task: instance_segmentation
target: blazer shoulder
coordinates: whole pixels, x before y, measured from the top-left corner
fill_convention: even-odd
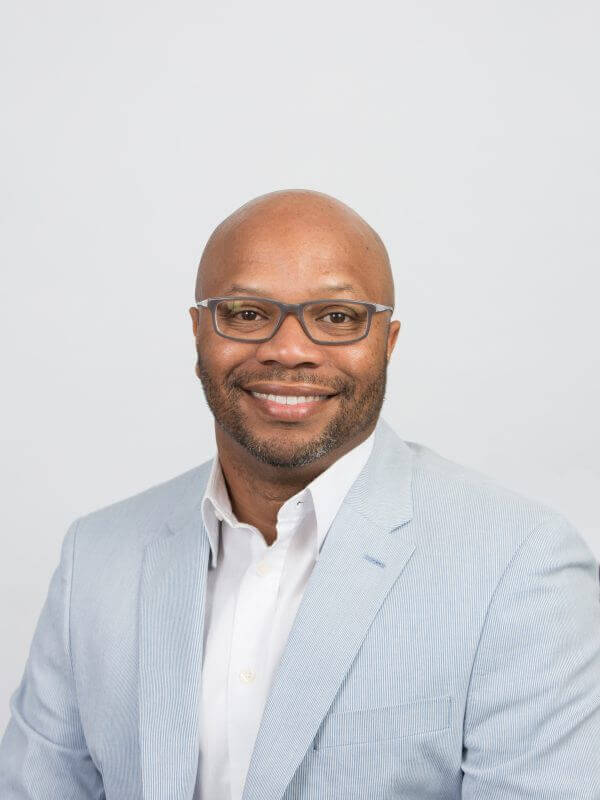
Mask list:
[[[75,520],[78,541],[90,540],[96,543],[117,539],[122,547],[124,539],[143,548],[161,529],[174,512],[185,513],[201,501],[209,475],[213,460],[211,459],[176,476],[149,487],[132,495],[92,511]]]
[[[513,552],[533,530],[547,523],[550,527],[571,525],[559,510],[537,499],[510,488],[483,472],[447,458],[419,442],[405,441],[412,453],[413,475],[413,501],[416,514],[426,524],[435,521],[437,530],[450,540],[455,536],[468,537],[474,545],[477,541],[484,546]]]

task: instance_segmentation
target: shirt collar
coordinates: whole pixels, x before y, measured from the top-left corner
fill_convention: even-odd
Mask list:
[[[374,430],[368,438],[338,459],[312,481],[305,489],[311,493],[317,522],[317,551],[319,552],[326,536],[348,492],[370,457],[373,447],[375,435]]]
[[[209,540],[211,551],[211,566],[216,567],[219,550],[219,533],[220,521],[225,520],[233,527],[239,524],[233,512],[227,488],[224,479],[217,453],[213,459],[212,467],[202,501],[201,507],[204,524]]]
[[[295,518],[299,518],[310,511],[311,502],[315,512],[317,536],[317,552],[319,552],[329,529],[335,518],[347,493],[367,462],[373,449],[375,434],[374,430],[369,437],[337,460],[305,487],[284,503],[278,512],[278,523],[285,518],[288,522]],[[220,521],[224,520],[232,527],[240,527],[245,524],[238,521],[233,511],[217,453],[213,459],[212,467],[201,504],[202,516],[209,540],[211,551],[211,566],[216,567],[219,550],[219,533]]]

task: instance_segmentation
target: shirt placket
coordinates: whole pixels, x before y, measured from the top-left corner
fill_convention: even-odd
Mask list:
[[[258,530],[250,530],[251,542],[251,562],[240,581],[232,629],[232,641],[228,680],[228,731],[231,777],[231,800],[240,800],[246,773],[254,745],[268,688],[266,684],[266,671],[273,621],[275,617],[280,581],[286,554],[289,544],[289,538],[277,542],[269,548]]]

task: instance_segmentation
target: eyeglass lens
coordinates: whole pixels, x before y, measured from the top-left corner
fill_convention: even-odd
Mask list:
[[[366,331],[368,323],[368,308],[364,304],[350,301],[334,302],[328,301],[308,305],[303,308],[303,320],[311,336],[320,341],[342,341],[351,340],[361,337]],[[236,299],[220,301],[215,308],[215,318],[218,330],[226,336],[251,340],[269,337],[279,322],[281,311],[277,305],[265,300]]]

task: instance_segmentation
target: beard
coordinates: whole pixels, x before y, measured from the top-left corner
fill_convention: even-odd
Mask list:
[[[267,374],[259,375],[240,371],[229,376],[224,381],[215,379],[206,368],[198,351],[196,371],[201,381],[207,403],[218,425],[253,456],[260,461],[271,466],[283,468],[296,468],[305,466],[341,447],[361,433],[374,426],[378,418],[384,401],[387,375],[387,359],[384,351],[377,374],[360,391],[356,381],[337,379],[327,381],[328,388],[337,393],[338,411],[321,432],[300,442],[290,435],[297,423],[280,423],[281,427],[270,435],[256,435],[252,430],[252,422],[242,410],[240,403],[241,393],[245,391],[241,386],[257,381],[283,381],[287,383],[319,383],[312,373],[304,374],[297,372],[292,376],[283,368],[273,369]]]

